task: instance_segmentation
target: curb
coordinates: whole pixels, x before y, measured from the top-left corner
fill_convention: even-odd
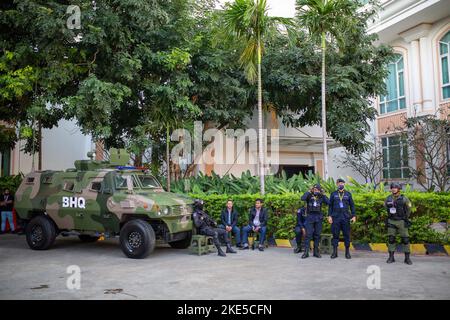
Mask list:
[[[432,244],[410,244],[411,252],[412,254],[431,255],[450,255],[450,245]],[[366,251],[383,252],[387,253],[388,251],[387,245],[384,243],[353,243],[353,241],[350,245],[350,250],[355,251]],[[296,247],[295,239],[290,240],[286,239],[274,239],[272,238],[268,239],[269,245],[284,248],[292,248]],[[343,242],[339,242],[339,249],[344,251],[345,247]],[[396,252],[403,252],[402,247],[399,243],[397,246]]]

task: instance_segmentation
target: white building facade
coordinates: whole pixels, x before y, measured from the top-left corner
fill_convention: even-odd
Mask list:
[[[381,0],[382,9],[377,20],[369,26],[368,33],[378,33],[379,43],[389,44],[395,52],[395,60],[389,64],[389,75],[386,80],[387,94],[378,98],[375,104],[379,114],[374,124],[376,136],[381,144],[383,151],[383,180],[388,181],[394,180],[408,182],[417,188],[417,181],[411,180],[408,165],[423,170],[425,164],[415,159],[408,159],[408,146],[399,137],[398,129],[406,118],[430,114],[442,117],[448,117],[450,105],[449,57],[450,43],[450,0]],[[439,114],[438,110],[442,110],[444,114]]]

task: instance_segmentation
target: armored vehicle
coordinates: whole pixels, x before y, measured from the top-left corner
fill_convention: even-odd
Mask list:
[[[100,238],[119,237],[121,247],[125,255],[131,258],[144,258],[154,250],[156,243],[167,243],[174,248],[185,248],[189,247],[192,231],[192,199],[182,195],[166,192],[156,178],[145,171],[135,167],[126,166],[130,156],[122,150],[112,149],[110,153],[110,161],[96,161],[92,159],[93,154],[89,152],[90,160],[75,160],[75,168],[64,171],[35,171],[25,176],[15,195],[15,209],[20,219],[25,222],[26,241],[32,250],[44,250],[49,249],[58,235],[66,236],[77,235],[82,242],[94,242]]]

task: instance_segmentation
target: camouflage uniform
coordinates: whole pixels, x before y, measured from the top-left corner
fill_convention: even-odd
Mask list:
[[[396,239],[397,234],[401,237],[401,242],[405,256],[405,260],[409,260],[410,249],[408,227],[409,229],[409,218],[411,211],[411,202],[407,197],[398,193],[399,194],[389,195],[385,202],[385,206],[388,214],[387,224],[388,244],[388,250],[391,256],[387,263],[394,262],[393,256],[397,246]]]

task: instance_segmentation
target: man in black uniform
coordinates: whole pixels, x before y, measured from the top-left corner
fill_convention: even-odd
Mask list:
[[[350,223],[356,221],[355,205],[351,193],[345,190],[345,181],[342,179],[338,179],[337,182],[338,190],[330,194],[330,201],[328,209],[328,220],[331,225],[331,229],[333,236],[332,242],[333,250],[331,257],[333,259],[338,257],[338,249],[340,231],[342,231],[344,237],[345,251],[345,256],[347,259],[351,259],[350,250]]]
[[[309,258],[310,244],[311,240],[314,240],[313,255],[314,257],[321,258],[321,255],[319,249],[320,238],[322,230],[322,223],[323,219],[322,206],[324,204],[328,205],[329,201],[328,196],[324,195],[320,184],[315,184],[311,190],[306,192],[301,198],[301,200],[306,202],[306,215],[305,224],[306,232],[305,247],[305,251],[301,257],[302,259]]]
[[[212,219],[208,215],[203,209],[203,200],[196,199],[194,203],[194,210],[193,217],[195,226],[198,230],[200,234],[213,237],[213,241],[218,251],[218,256],[226,256],[220,246],[219,235],[226,244],[226,253],[237,253],[231,247],[230,240],[228,239],[226,230],[217,228],[217,223]]]
[[[306,221],[306,209],[307,208],[303,207],[297,210],[297,223],[294,229],[295,234],[295,238],[297,246],[294,250],[294,253],[301,253],[304,245],[303,242],[306,237],[306,229],[305,225]]]

